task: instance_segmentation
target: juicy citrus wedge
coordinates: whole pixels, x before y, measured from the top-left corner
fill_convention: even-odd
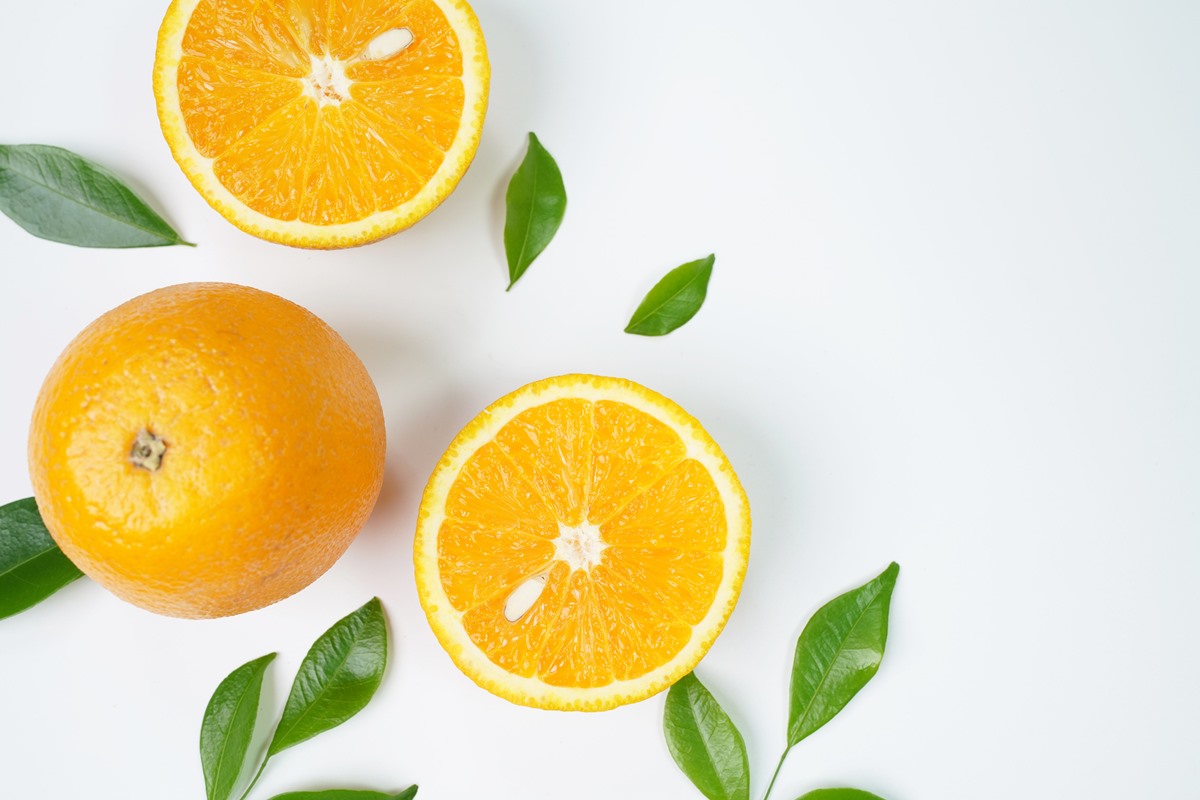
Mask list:
[[[462,0],[172,0],[160,30],[153,84],[162,128],[174,156],[192,183],[215,209],[240,228],[265,239],[303,247],[329,248],[362,244],[406,228],[433,210],[455,187],[476,152],[486,107],[490,72],[483,36],[473,10]]]
[[[571,375],[535,382],[493,403],[460,433],[436,467],[422,498],[415,542],[415,565],[419,596],[433,630],[458,667],[483,688],[518,704],[561,710],[602,710],[652,696],[689,672],[706,653],[733,610],[747,566],[751,521],[746,496],[726,457],[693,417],[669,400],[633,382],[605,377]]]

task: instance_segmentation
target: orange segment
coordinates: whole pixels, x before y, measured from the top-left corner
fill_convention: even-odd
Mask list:
[[[591,418],[591,403],[582,400],[571,399],[547,403],[524,412],[503,428],[494,439],[496,443],[531,481],[558,521],[567,526],[576,526],[584,521],[590,481],[593,430]]]
[[[563,603],[559,612],[548,627],[549,631],[538,666],[538,676],[549,685],[588,688],[603,686],[613,681],[613,670],[609,654],[608,633],[594,601],[592,580],[586,572],[576,570],[570,575]]]
[[[189,89],[181,95],[181,110],[197,148],[205,157],[215,157],[245,136],[273,113],[300,96],[303,86],[298,79],[253,70],[210,59],[184,57],[179,66],[179,81]]]
[[[377,111],[352,100],[342,105],[346,110],[355,113],[372,135],[389,144],[394,152],[400,154],[400,164],[410,174],[414,187],[419,190],[423,188],[429,177],[437,171],[444,157],[444,152],[419,136],[415,131],[407,130]],[[377,168],[379,164],[370,164],[370,168]]]
[[[408,157],[400,142],[389,140],[380,135],[378,121],[365,106],[357,103],[346,103],[343,108],[343,117],[348,133],[351,138],[350,147],[358,152],[368,182],[373,189],[376,209],[383,209],[397,207],[415,198],[424,186],[420,173],[407,164]]]
[[[621,403],[602,401],[595,404],[594,416],[595,440],[591,479],[592,495],[589,510],[589,521],[599,525],[610,517],[633,496],[645,490],[686,455],[686,447],[679,434],[652,416]]]
[[[350,2],[330,2],[326,0],[327,6],[327,24],[324,34],[327,40],[325,48],[336,58],[345,60],[358,55],[371,37],[391,27],[387,21],[394,19],[397,14],[410,0],[393,0],[371,3],[371,12],[369,16],[363,14],[363,0],[350,0]],[[378,26],[374,33],[369,35],[357,44],[359,31],[363,29],[365,22],[371,27]]]
[[[375,196],[362,160],[362,153],[356,146],[356,141],[340,107],[327,106],[319,109],[315,133],[312,138],[301,193],[299,217],[302,221],[313,223],[344,223],[359,219],[371,213],[375,207]]]
[[[513,531],[553,538],[558,535],[557,521],[536,491],[509,458],[493,442],[482,446],[461,469],[445,500],[444,513],[449,519],[471,524],[476,530]]]
[[[749,515],[745,496],[724,456],[695,420],[666,399],[630,382],[592,376],[566,376],[532,384],[494,403],[461,432],[436,468],[423,497],[414,548],[419,596],[436,634],[458,665],[480,685],[515,702],[548,708],[597,710],[644,698],[665,687],[691,669],[711,644],[732,610],[744,574],[749,540]]]
[[[605,551],[604,563],[612,573],[629,585],[637,587],[647,595],[654,598],[679,619],[691,625],[698,624],[709,610],[722,578],[723,560],[719,554],[652,548],[636,548],[612,546]]]
[[[356,81],[381,81],[399,78],[429,75],[444,76],[461,76],[464,71],[462,51],[457,34],[449,22],[442,7],[433,0],[413,0],[402,5],[398,12],[371,14],[375,24],[366,26],[350,46],[341,51],[348,58],[366,45],[370,38],[391,28],[408,28],[415,38],[405,52],[405,57],[374,61],[358,61],[348,68],[347,76]],[[386,2],[379,5],[394,7],[395,3]]]
[[[726,545],[726,512],[718,489],[708,471],[697,461],[690,459],[681,463],[657,483],[633,499],[616,515],[600,526],[602,537],[611,545],[699,550],[718,554]],[[680,509],[688,509],[686,514],[680,513]]]
[[[500,533],[477,529],[449,519],[443,526],[439,571],[447,596],[456,608],[471,609],[490,599],[503,595],[502,600],[522,581],[550,567],[555,551],[554,545],[547,539],[508,532]]]
[[[325,19],[328,12],[328,4],[323,0],[249,0],[267,13],[272,13],[279,20],[289,39],[299,52],[305,55],[322,52],[325,46]]]
[[[351,97],[384,117],[395,121],[401,128],[415,132],[422,139],[442,151],[448,149],[456,135],[465,97],[461,81],[447,76],[418,76],[380,82],[354,84],[351,88]]]
[[[182,54],[263,72],[299,78],[307,74],[310,68],[310,61],[307,53],[296,40],[291,30],[277,14],[273,3],[253,0],[201,0],[191,13],[182,41]]]
[[[677,655],[691,639],[692,627],[671,617],[664,607],[652,602],[640,591],[622,580],[611,570],[601,565],[592,571],[597,606],[602,614],[606,630],[610,631],[610,651],[616,679],[625,681],[647,674],[657,666],[668,662]]]
[[[491,75],[479,22],[465,0],[173,0],[161,27],[155,67],[155,92],[163,131],[178,163],[210,204],[240,228],[268,239],[305,247],[337,247],[365,243],[410,226],[432,210],[456,186],[478,147]]]
[[[295,218],[301,200],[303,172],[308,156],[307,142],[311,139],[316,126],[317,108],[309,99],[301,98],[286,106],[226,151],[213,162],[213,173],[242,197],[248,206],[262,213],[279,218]]]
[[[534,675],[553,622],[558,616],[566,594],[569,570],[564,564],[556,564],[552,570],[545,589],[527,613],[515,623],[510,623],[503,615],[505,598],[498,597],[462,615],[463,628],[470,640],[493,662],[506,671],[524,677],[530,677]]]
[[[376,0],[371,3],[372,13],[368,15],[352,12],[340,12],[342,20],[334,24],[334,41],[330,51],[337,59],[348,59],[359,54],[373,38],[390,29],[409,26],[411,18],[406,16],[406,11],[414,4],[414,0]],[[438,14],[434,16],[435,23],[444,24],[445,14]]]

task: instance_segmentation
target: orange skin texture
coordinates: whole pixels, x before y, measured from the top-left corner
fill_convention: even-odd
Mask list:
[[[321,576],[345,551],[366,522],[381,488],[385,454],[384,418],[376,389],[362,362],[336,332],[309,311],[275,295],[235,284],[197,283],[166,287],[138,297],[101,316],[77,336],[54,364],[37,399],[29,438],[29,463],[37,504],[49,531],[65,554],[87,575],[118,596],[144,609],[175,617],[212,618],[252,611],[290,596]],[[136,438],[143,429],[161,438],[167,446],[157,471],[135,466],[130,456]]]

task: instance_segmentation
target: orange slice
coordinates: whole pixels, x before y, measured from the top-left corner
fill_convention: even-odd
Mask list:
[[[329,248],[362,244],[402,230],[425,216],[453,190],[475,154],[486,110],[490,72],[482,31],[472,9],[462,0],[173,0],[160,29],[154,73],[154,88],[161,125],[173,155],[195,187],[216,210],[243,230],[265,239],[302,247]]]
[[[421,503],[414,548],[418,594],[434,632],[457,666],[480,686],[515,703],[559,710],[602,710],[643,699],[671,685],[697,665],[723,627],[736,602],[749,557],[750,519],[747,498],[726,457],[697,421],[671,401],[629,380],[570,374],[533,383],[491,404],[457,436],[431,476]]]

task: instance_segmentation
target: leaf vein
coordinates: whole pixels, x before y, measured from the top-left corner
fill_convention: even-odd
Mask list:
[[[36,179],[32,176],[15,168],[11,165],[0,167],[0,170],[8,171],[51,193],[59,196],[87,210],[117,222],[142,231],[164,241],[173,242],[178,242],[182,241],[177,235],[172,239],[161,232],[138,224],[132,220],[120,217],[110,213],[98,207],[85,202]],[[113,180],[107,176],[100,175],[107,180]]]

